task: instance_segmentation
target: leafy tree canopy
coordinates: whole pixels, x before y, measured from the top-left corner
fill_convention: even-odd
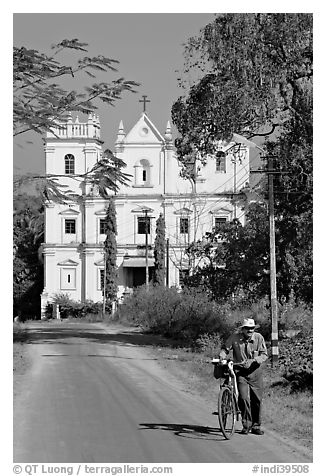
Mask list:
[[[207,154],[218,154],[219,140],[238,142],[234,133],[250,138],[261,135],[265,137],[264,150],[274,157],[274,167],[279,173],[274,177],[277,269],[278,287],[281,296],[287,297],[292,293],[308,302],[312,301],[312,140],[313,136],[312,97],[313,57],[311,14],[264,14],[227,14],[219,15],[201,31],[199,36],[188,41],[185,51],[185,73],[188,77],[199,72],[199,80],[191,84],[189,90],[174,103],[172,110],[172,118],[180,133],[175,142],[179,159],[184,165],[185,175],[189,175],[196,160],[207,161]],[[253,284],[253,279],[245,274],[255,270],[261,259],[260,251],[250,247],[250,240],[257,244],[264,237],[264,252],[268,250],[268,238],[266,234],[248,234],[248,222],[244,228],[238,231],[241,237],[235,244],[228,233],[225,247],[217,246],[220,268],[213,263],[210,276],[220,283],[222,274],[230,284],[228,290],[221,290],[222,294],[246,286],[245,276],[252,289],[264,289]],[[266,178],[262,174],[262,180],[249,192],[255,192],[257,203],[266,197]],[[257,227],[265,221],[258,213],[250,216],[250,222]],[[239,246],[245,246],[239,256],[237,251]],[[251,262],[247,261],[250,248],[252,252]],[[241,261],[244,256],[246,265],[242,266]],[[205,271],[199,271],[198,279]],[[265,274],[260,271],[259,275],[263,278]],[[237,264],[232,270],[232,262]],[[233,245],[227,248],[227,242]]]
[[[44,221],[44,216],[42,203],[39,197],[32,196],[24,194],[18,194],[14,200],[13,235],[13,249],[14,253],[13,266],[13,285],[14,313],[20,312],[24,312],[25,318],[28,314],[31,317],[39,314],[39,297],[43,288],[43,269],[40,252],[40,248],[44,235],[43,229]]]
[[[114,105],[115,101],[121,98],[124,92],[134,92],[138,83],[120,78],[115,79],[110,82],[98,82],[87,86],[89,79],[93,80],[97,75],[110,72],[116,74],[118,61],[99,55],[95,57],[81,56],[76,60],[73,54],[68,64],[63,63],[58,59],[60,54],[75,53],[87,53],[87,44],[76,39],[66,40],[52,46],[53,54],[50,56],[44,53],[22,47],[14,47],[13,58],[14,105],[13,109],[14,129],[14,137],[32,131],[42,135],[49,131],[54,132],[58,122],[65,122],[71,112],[89,113],[97,109],[97,104],[101,102],[110,105]],[[101,196],[108,198],[108,190],[117,192],[119,185],[128,183],[129,176],[123,172],[124,162],[116,158],[110,150],[106,148],[101,159],[88,173],[73,177],[77,180],[94,182]],[[79,199],[66,186],[60,183],[60,176],[50,176],[31,175],[15,178],[15,190],[19,190],[21,184],[30,181],[34,182],[44,201],[53,200],[59,202]],[[69,84],[81,84],[80,78],[83,73],[86,77],[84,81],[85,87],[81,90],[71,90],[62,86],[69,80]]]
[[[42,134],[47,131],[52,131],[57,122],[66,121],[70,112],[90,113],[96,109],[96,99],[112,106],[116,100],[121,98],[123,91],[130,91],[135,92],[134,88],[138,83],[120,78],[107,82],[95,83],[89,86],[85,86],[83,90],[67,90],[60,84],[68,77],[75,83],[80,84],[80,76],[83,72],[87,77],[94,79],[98,73],[116,72],[118,61],[99,55],[95,57],[84,56],[79,58],[70,64],[63,64],[58,58],[60,53],[70,51],[87,53],[87,43],[83,43],[76,39],[69,40],[65,39],[58,44],[52,46],[53,54],[50,56],[39,51],[22,47],[14,47],[13,55],[14,107],[13,111],[14,125],[14,135],[19,135],[29,131],[34,131]]]
[[[185,49],[185,72],[188,76],[194,70],[200,71],[201,79],[190,87],[188,95],[179,98],[174,104],[172,110],[172,118],[182,136],[175,141],[180,160],[187,163],[192,156],[204,161],[207,155],[215,152],[218,140],[230,140],[234,132],[249,138],[258,135],[266,135],[273,132],[293,116],[303,122],[307,119],[303,114],[297,101],[302,92],[311,92],[312,82],[312,14],[267,14],[230,14],[220,15],[203,29],[199,37],[189,39]]]

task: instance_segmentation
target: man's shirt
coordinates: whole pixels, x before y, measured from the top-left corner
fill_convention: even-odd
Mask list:
[[[220,356],[221,358],[225,358],[231,349],[233,352],[233,356],[234,362],[240,362],[244,361],[248,359],[253,359],[260,364],[264,362],[268,357],[267,350],[264,338],[260,333],[254,332],[249,340],[245,340],[244,336],[241,331],[240,331],[230,336],[227,340],[221,351]]]

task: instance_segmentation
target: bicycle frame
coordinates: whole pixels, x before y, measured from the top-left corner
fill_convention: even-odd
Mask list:
[[[239,394],[236,376],[234,369],[234,365],[233,361],[229,361],[217,359],[213,359],[210,363],[217,364],[227,364],[228,370],[227,384],[223,383],[222,383],[221,387],[225,386],[226,385],[230,387],[235,397],[236,412],[237,416],[237,420],[239,420],[239,417],[241,413],[239,409],[238,400]]]
[[[228,361],[229,377],[233,379],[233,383],[231,384],[233,388],[233,391],[236,397],[236,401],[238,402],[238,398],[239,394],[238,389],[236,376],[233,368],[234,366],[232,361],[230,361],[229,363]]]

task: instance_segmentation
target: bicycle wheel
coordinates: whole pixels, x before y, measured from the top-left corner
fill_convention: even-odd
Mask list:
[[[218,400],[218,416],[221,430],[223,434],[226,439],[230,439],[233,434],[235,429],[236,411],[232,390],[228,387],[221,387]]]

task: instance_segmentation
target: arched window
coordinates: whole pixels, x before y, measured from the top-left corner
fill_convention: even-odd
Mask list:
[[[142,183],[143,185],[147,185],[149,183],[150,179],[149,169],[150,165],[148,160],[144,159],[141,159],[140,162],[142,174],[141,179],[142,179]]]
[[[64,159],[65,161],[65,174],[75,174],[75,159],[73,155],[71,154],[66,154]]]
[[[143,158],[143,159],[138,160],[135,164],[135,186],[138,187],[148,187],[152,186],[151,167],[151,165],[148,159]]]

